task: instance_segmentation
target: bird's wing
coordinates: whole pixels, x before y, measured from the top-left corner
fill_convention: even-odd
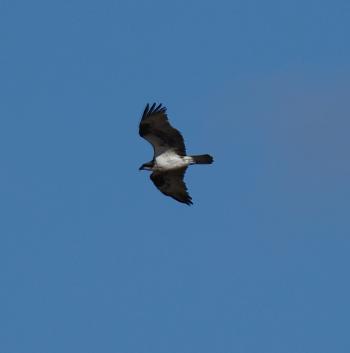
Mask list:
[[[170,149],[174,150],[178,154],[183,156],[186,155],[184,140],[180,132],[170,125],[166,112],[166,107],[163,107],[161,103],[157,106],[155,102],[151,107],[147,104],[141,119],[139,127],[139,135],[151,143],[154,149],[155,157]]]
[[[183,179],[187,167],[185,168],[179,169],[163,172],[153,172],[150,176],[151,180],[160,191],[164,194],[171,197],[180,202],[190,205],[192,204],[192,199],[188,193],[186,185]]]

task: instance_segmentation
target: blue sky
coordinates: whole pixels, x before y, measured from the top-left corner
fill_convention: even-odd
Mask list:
[[[113,353],[234,353],[349,353],[350,284],[348,279],[350,262],[349,176],[350,5],[348,1],[147,1],[46,1],[0,0],[0,235],[0,352],[9,353]],[[152,157],[152,147],[138,136],[138,121],[146,103],[156,101],[166,105],[172,123],[183,132],[189,153],[212,153],[216,164],[191,168],[185,177],[195,205],[190,208],[160,194],[139,166]]]

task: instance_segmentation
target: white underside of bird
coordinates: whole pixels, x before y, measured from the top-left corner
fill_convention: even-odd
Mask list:
[[[176,153],[176,152],[169,150],[159,155],[155,158],[155,163],[153,169],[153,170],[157,170],[162,171],[167,170],[180,169],[189,166],[189,165],[194,163],[193,157],[189,156],[181,156]]]

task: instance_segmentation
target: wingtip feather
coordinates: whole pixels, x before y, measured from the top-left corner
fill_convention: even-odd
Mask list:
[[[144,119],[149,116],[155,113],[165,113],[167,109],[162,103],[158,103],[154,102],[151,106],[148,102],[146,105],[144,111],[142,115],[142,119]]]

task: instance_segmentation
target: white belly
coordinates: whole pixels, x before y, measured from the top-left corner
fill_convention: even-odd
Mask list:
[[[184,157],[180,156],[175,153],[171,151],[168,151],[160,155],[155,158],[155,167],[160,170],[177,169],[182,168],[188,166],[190,163],[190,158],[186,156]]]

